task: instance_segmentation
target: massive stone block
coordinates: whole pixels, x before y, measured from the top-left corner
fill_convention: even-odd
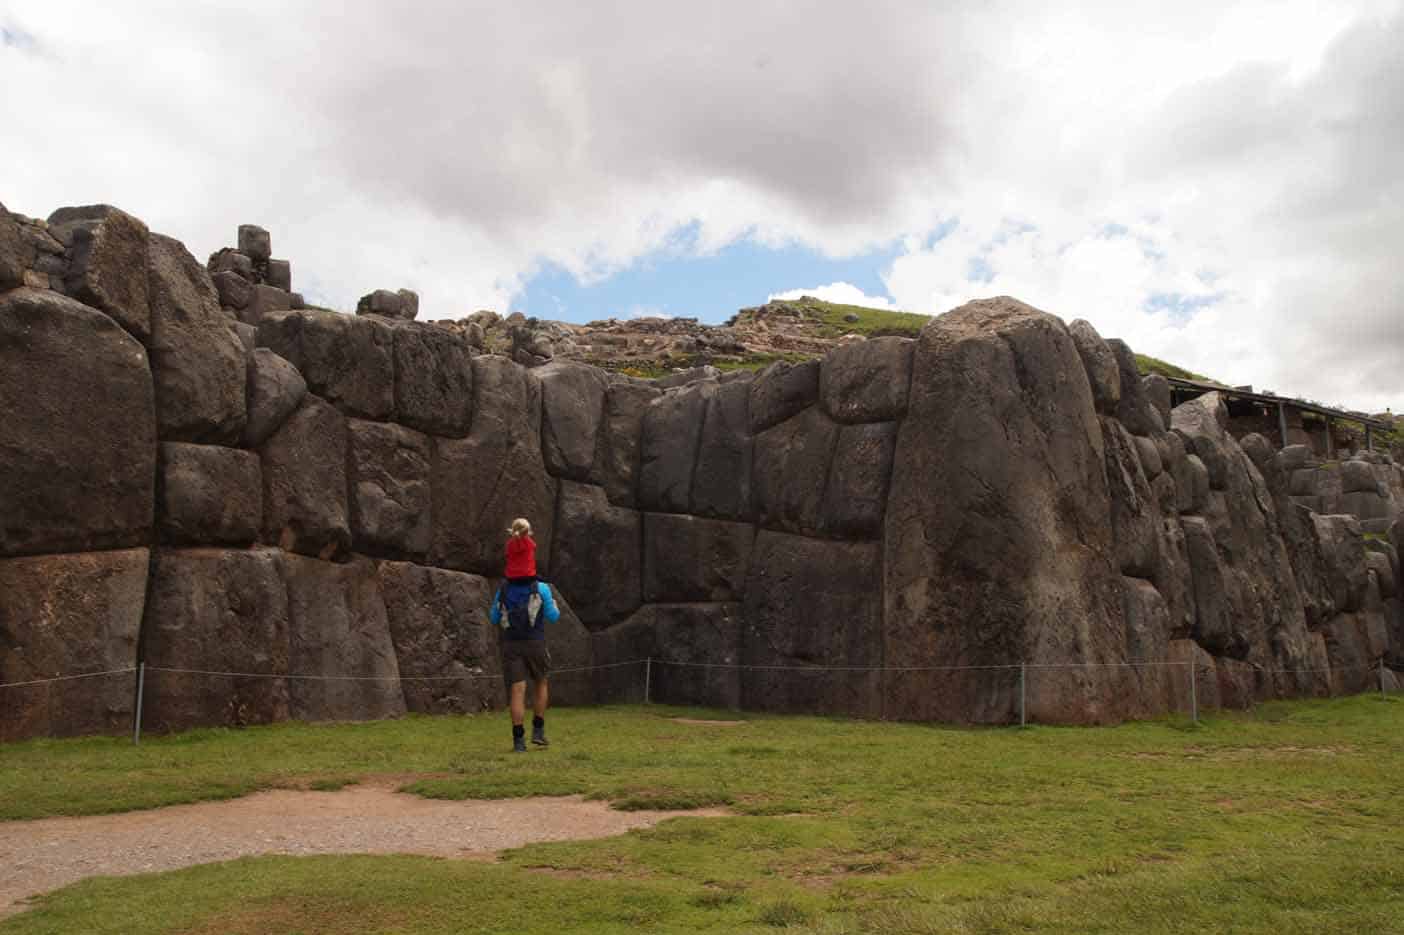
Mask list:
[[[32,264],[35,258],[35,250],[22,238],[20,226],[1,205],[0,208],[0,292],[23,285],[25,272]]]
[[[637,505],[636,487],[640,461],[640,448],[644,415],[650,403],[662,393],[657,388],[643,384],[628,382],[612,382],[606,390],[604,422],[597,436],[597,448],[593,462],[592,481],[604,487],[611,502],[620,506],[633,507]]]
[[[163,541],[180,544],[218,544],[247,545],[258,537],[263,515],[261,470],[258,456],[251,452],[216,446],[168,442],[160,445],[160,476],[158,486],[158,525]]]
[[[784,667],[747,671],[742,688],[744,706],[758,710],[845,714],[872,717],[883,715],[885,698],[892,697],[892,686],[877,673],[861,670],[883,665],[884,653],[882,608],[872,586],[880,574],[881,555],[878,544],[829,542],[762,530],[757,536],[745,590],[742,653],[744,665]],[[815,671],[816,666],[856,667],[850,671]]]
[[[1131,664],[1147,664],[1132,669],[1140,692],[1137,698],[1128,700],[1128,714],[1144,715],[1163,712],[1172,709],[1174,694],[1173,684],[1178,674],[1173,668],[1160,665],[1169,659],[1169,645],[1173,630],[1169,607],[1165,599],[1149,581],[1132,577],[1122,577],[1122,586],[1126,635],[1126,659]]]
[[[287,550],[328,559],[349,551],[351,538],[348,516],[347,453],[348,436],[346,420],[337,410],[314,396],[308,396],[295,414],[265,443],[261,450],[264,491],[264,539]]]
[[[670,391],[652,402],[643,415],[638,500],[640,508],[665,512],[689,512],[692,482],[703,421],[709,399],[717,390],[716,382],[706,381]]]
[[[451,437],[466,437],[471,426],[472,406],[472,351],[458,335],[435,325],[413,324],[393,329],[395,408],[397,421],[430,434]]]
[[[201,726],[239,726],[283,721],[289,717],[288,672],[289,637],[287,595],[279,570],[282,553],[276,550],[162,549],[156,553],[143,639],[143,656],[148,668],[144,704],[144,730],[178,730]],[[248,677],[158,671],[162,669],[247,673]]]
[[[1134,353],[1124,341],[1113,339],[1106,342],[1116,360],[1120,385],[1120,398],[1115,411],[1116,418],[1135,436],[1157,436],[1169,427],[1160,422],[1160,414],[1147,396],[1141,380]]]
[[[378,575],[408,711],[423,713],[471,713],[501,707],[503,700],[497,637],[487,618],[494,591],[491,583],[482,577],[402,562],[379,562]]]
[[[900,429],[885,523],[885,648],[889,666],[1123,662],[1125,651],[1122,598],[1111,539],[1102,440],[1090,386],[1077,350],[1062,322],[1010,298],[977,301],[931,320],[917,342],[909,412]],[[891,709],[908,718],[998,722],[1017,718],[1017,668],[1012,673],[984,670],[899,680],[887,693]],[[1130,684],[1124,669],[1073,669],[1028,685],[1028,713],[1035,721],[1090,722],[1117,719]]]
[[[542,385],[542,446],[547,470],[556,477],[584,481],[590,478],[597,448],[598,435],[604,413],[604,401],[607,385],[605,376],[598,368],[570,361],[555,361],[535,371]]]
[[[818,401],[821,365],[818,360],[798,363],[778,361],[765,368],[750,384],[749,415],[751,432],[759,433],[790,418]]]
[[[625,622],[593,636],[596,664],[652,659],[647,673],[650,700],[660,703],[732,708],[741,707],[742,672],[738,667],[741,657],[742,614],[739,603],[688,603],[684,604],[653,604],[641,608]],[[642,700],[645,674],[641,666],[631,665],[602,670],[595,678],[600,700],[604,702],[629,702]]]
[[[533,373],[503,357],[483,355],[473,359],[477,403],[472,430],[466,439],[441,439],[436,443],[432,485],[434,530],[429,563],[491,577],[503,573],[506,530],[515,517],[525,517],[532,523],[537,546],[538,569],[543,575],[548,570],[555,510],[556,482],[545,470],[540,447],[541,387]]]
[[[1131,435],[1115,419],[1102,419],[1102,428],[1107,486],[1110,495],[1112,535],[1120,571],[1125,575],[1149,579],[1155,577],[1161,565],[1163,548],[1161,514],[1142,466],[1136,442],[1150,440]]]
[[[631,509],[611,506],[602,488],[563,480],[560,484],[557,516],[553,531],[554,552],[550,564],[555,585],[569,596],[580,619],[592,629],[624,619],[641,604],[641,514]]]
[[[1368,583],[1367,567],[1363,556],[1363,540],[1358,521],[1353,517],[1342,515],[1315,515],[1310,516],[1319,545],[1326,586],[1329,590],[1332,608],[1339,613],[1353,612],[1360,609],[1364,604]]]
[[[698,515],[731,519],[747,519],[751,514],[750,482],[752,467],[752,443],[748,422],[749,382],[738,381],[721,384],[707,399],[690,493],[691,512]]]
[[[180,242],[160,234],[152,234],[148,252],[148,288],[151,314],[150,363],[155,383],[158,430],[164,440],[237,445],[245,427],[247,366],[245,349],[220,309],[219,301],[208,273]]]
[[[265,315],[259,326],[259,345],[270,349],[293,364],[303,375],[311,392],[326,399],[349,414],[369,419],[384,420],[393,416],[395,404],[395,387],[393,358],[394,326],[382,319],[308,310]]]
[[[596,673],[591,671],[595,659],[591,633],[583,624],[573,610],[570,601],[561,589],[553,586],[551,590],[562,615],[556,623],[547,625],[548,649],[551,657],[550,696],[552,705],[579,705],[595,703],[597,699]],[[615,700],[607,697],[599,700]]]
[[[23,288],[0,295],[0,449],[0,555],[92,550],[147,543],[152,523],[156,445],[156,425],[151,377],[144,348],[107,316],[57,293]]]
[[[886,499],[897,435],[897,422],[842,426],[839,430],[830,468],[828,472],[819,525],[824,533],[839,538],[873,539],[881,535]]]
[[[801,533],[815,533],[824,528],[824,501],[830,467],[839,435],[839,428],[816,406],[786,421],[762,432],[755,439],[753,470],[751,486],[753,506],[759,523],[766,527]]]
[[[68,294],[106,313],[126,330],[144,342],[151,334],[147,274],[147,254],[149,234],[146,224],[108,204],[57,209],[48,219],[51,230],[67,247],[70,261],[66,285]]]
[[[348,483],[351,531],[357,551],[378,555],[403,556],[423,556],[429,550],[432,535],[430,478],[433,454],[430,438],[420,433],[397,425],[352,419],[348,421],[349,436]]]
[[[40,556],[0,560],[0,675],[0,683],[14,683],[135,667],[148,570],[148,553],[145,548],[114,551]],[[0,740],[130,730],[132,721],[135,679],[132,674],[102,676],[0,690]]]
[[[261,446],[300,406],[307,392],[306,382],[293,365],[266,348],[255,348],[249,358],[247,376],[247,391],[248,415],[243,437],[244,446],[254,448]]]
[[[374,564],[363,559],[342,565],[287,554],[282,564],[289,608],[289,641],[288,668],[291,675],[311,675],[336,678],[288,680],[291,717],[309,720],[357,720],[396,716],[406,712],[397,659]]]
[[[1121,379],[1117,359],[1111,349],[1092,325],[1085,320],[1077,319],[1070,324],[1069,333],[1074,342],[1087,374],[1097,409],[1101,413],[1115,416],[1121,397]]]
[[[749,566],[755,530],[750,525],[704,519],[687,515],[646,513],[643,522],[643,599],[647,602],[735,602],[741,599]]]
[[[838,347],[828,353],[821,363],[820,380],[820,398],[827,414],[839,423],[885,422],[901,418],[905,414],[911,371],[913,340],[896,337],[878,337]]]

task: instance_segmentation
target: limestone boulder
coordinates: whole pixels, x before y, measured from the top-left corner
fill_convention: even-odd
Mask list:
[[[245,428],[247,367],[246,353],[241,341],[230,329],[209,274],[178,240],[159,234],[151,234],[148,252],[148,288],[151,322],[149,357],[154,380],[158,429],[162,440],[216,444],[237,444]]]
[[[348,419],[349,456],[348,463],[349,519],[356,551],[374,555],[423,557],[431,546],[431,472],[433,456],[431,440],[421,433],[398,425]]]
[[[884,713],[884,698],[891,697],[891,685],[884,686],[880,673],[862,670],[882,665],[884,656],[882,608],[872,583],[880,576],[881,554],[878,544],[832,542],[762,530],[756,537],[743,605],[742,661],[745,665],[781,667],[746,671],[742,686],[742,700],[746,709],[879,717]],[[820,671],[815,667],[853,667],[853,669]]]
[[[735,603],[688,603],[680,604],[652,604],[641,608],[624,623],[593,635],[596,664],[652,659],[647,673],[649,698],[656,703],[738,709],[742,700],[741,645],[743,625],[741,607]],[[598,672],[596,679],[601,702],[636,702],[642,699],[645,672],[639,665],[624,665]]]
[[[755,439],[751,494],[757,521],[764,527],[798,533],[814,534],[825,528],[824,510],[827,481],[839,436],[839,428],[817,406],[811,408],[760,433]],[[841,525],[853,516],[844,517],[843,512],[863,514],[863,504],[856,505],[848,512],[846,505],[836,504],[835,525]]]
[[[1364,461],[1356,460],[1348,460],[1340,463],[1339,469],[1342,491],[1347,494],[1359,492],[1369,493],[1378,495],[1380,486],[1375,475],[1372,465]]]
[[[378,562],[377,571],[402,684],[407,711],[432,714],[473,713],[501,707],[504,699],[499,669],[497,638],[486,617],[494,594],[491,582],[482,577],[403,562]]]
[[[1378,688],[1378,657],[1371,650],[1369,633],[1361,613],[1347,613],[1338,616],[1321,629],[1330,666],[1331,693],[1335,695],[1356,694]]]
[[[1184,439],[1187,449],[1197,455],[1207,469],[1210,490],[1226,490],[1232,449],[1237,448],[1226,428],[1228,419],[1227,408],[1219,393],[1209,393],[1179,405],[1172,411],[1172,428]]]
[[[1172,416],[1172,394],[1169,382],[1163,375],[1153,373],[1142,377],[1142,389],[1147,399],[1160,416],[1162,425],[1168,428],[1171,424]]]
[[[463,439],[440,439],[435,445],[432,481],[433,529],[429,564],[489,576],[503,573],[506,530],[514,518],[525,517],[533,524],[538,570],[544,576],[549,569],[552,531],[556,509],[556,480],[546,471],[541,450],[541,385],[533,372],[502,357],[485,355],[473,358],[476,405],[471,434]]]
[[[97,550],[145,544],[152,529],[156,450],[156,422],[151,376],[144,348],[106,315],[54,292],[22,288],[0,295],[0,413],[0,521],[0,555]]]
[[[218,446],[163,442],[160,447],[157,493],[157,521],[162,540],[169,543],[199,545],[249,545],[258,538],[263,516],[261,467],[258,455],[252,452]]]
[[[290,679],[289,702],[291,717],[304,720],[360,720],[399,716],[406,710],[395,649],[390,633],[387,613],[374,563],[364,560],[338,564],[287,554],[281,564],[287,594],[289,618],[288,668],[291,675],[320,675],[321,679]]]
[[[750,396],[748,410],[752,433],[759,433],[790,418],[818,401],[820,377],[822,366],[818,360],[796,363],[778,361],[765,368],[750,384]]]
[[[242,443],[249,448],[258,448],[298,409],[306,396],[307,386],[302,376],[293,365],[267,348],[255,348],[249,356],[246,379],[246,396],[248,411]]]
[[[707,381],[667,392],[650,403],[644,414],[641,433],[638,501],[640,508],[665,512],[688,512],[694,471],[702,426],[709,399],[718,390],[715,382]]]
[[[1150,441],[1142,436],[1132,436],[1116,419],[1102,419],[1102,426],[1107,488],[1110,495],[1112,533],[1118,564],[1122,574],[1147,579],[1154,578],[1162,561],[1161,520],[1159,505],[1152,491],[1140,458],[1138,441]]]
[[[140,220],[107,204],[57,209],[48,219],[50,230],[66,245],[69,262],[66,290],[73,297],[104,312],[135,337],[145,342],[151,334],[147,274],[148,228]]]
[[[576,614],[587,627],[596,629],[621,621],[641,604],[641,520],[638,511],[610,504],[603,488],[564,480],[560,484],[557,515],[553,531],[553,552],[550,563],[553,583],[570,596]]]
[[[35,252],[31,246],[27,244],[21,234],[20,226],[0,205],[0,291],[18,287],[24,284],[24,275],[35,259]]]
[[[637,483],[644,416],[651,402],[661,395],[661,391],[649,385],[629,382],[611,382],[607,388],[604,401],[604,417],[601,429],[597,434],[597,449],[593,460],[592,481],[603,487],[612,503],[619,506],[633,507],[637,505]]]
[[[0,559],[0,683],[8,684],[135,667],[149,562],[146,548]],[[131,730],[135,681],[131,672],[5,689],[0,710],[0,740]]]
[[[750,483],[753,451],[748,419],[749,383],[742,380],[720,384],[707,398],[690,491],[690,512],[698,515],[730,519],[748,519],[751,513]]]
[[[1376,551],[1368,551],[1365,557],[1367,569],[1375,574],[1379,593],[1382,598],[1392,598],[1397,596],[1396,577],[1395,567],[1391,562],[1389,555]]]
[[[820,399],[827,414],[838,423],[886,422],[901,418],[907,408],[907,392],[910,381],[913,340],[896,337],[878,337],[840,347],[830,352],[820,363]]]
[[[754,539],[754,529],[750,525],[706,519],[688,515],[648,513],[643,516],[643,600],[650,603],[705,602],[722,603],[739,601],[743,595]]]
[[[818,527],[825,534],[840,539],[875,539],[881,535],[887,496],[887,486],[891,473],[897,435],[897,422],[840,426],[828,474]]]
[[[263,540],[292,552],[328,559],[346,554],[351,544],[348,507],[347,462],[348,431],[345,417],[330,405],[309,394],[296,412],[260,448],[264,494]]]
[[[1367,567],[1364,557],[1363,539],[1358,521],[1354,517],[1343,515],[1312,515],[1311,519],[1319,544],[1326,584],[1330,593],[1332,606],[1339,614],[1359,610],[1364,604],[1368,583]]]
[[[597,703],[596,673],[591,671],[595,658],[591,631],[585,627],[572,608],[571,602],[563,589],[552,585],[552,594],[562,614],[557,622],[547,626],[548,649],[551,657],[550,694],[551,705],[580,705]],[[498,673],[502,671],[499,663]]]
[[[1069,325],[1069,335],[1073,340],[1086,371],[1097,410],[1105,415],[1115,415],[1121,398],[1121,375],[1116,357],[1106,342],[1089,322],[1078,318]]]
[[[393,329],[395,408],[397,421],[426,433],[449,437],[465,437],[471,426],[472,404],[472,354],[468,345],[452,332],[434,325],[414,324]]]
[[[1209,472],[1203,461],[1196,454],[1188,454],[1173,467],[1172,473],[1177,493],[1176,505],[1181,514],[1198,514],[1203,512],[1208,504],[1210,485]]]
[[[1133,667],[1132,671],[1138,690],[1135,709],[1131,713],[1142,715],[1162,713],[1173,709],[1175,669],[1161,665],[1169,656],[1169,645],[1173,630],[1169,607],[1165,599],[1151,582],[1139,578],[1123,577],[1122,582],[1126,636],[1126,659]]]
[[[211,280],[216,290],[221,307],[241,311],[249,305],[253,296],[253,289],[248,279],[233,270],[222,270],[211,275]]]
[[[1116,418],[1135,436],[1157,436],[1168,427],[1161,422],[1159,413],[1146,394],[1134,353],[1126,343],[1119,339],[1112,339],[1106,342],[1116,360],[1121,390],[1120,398],[1115,411]]]
[[[210,726],[242,726],[283,721],[289,717],[288,663],[289,641],[287,593],[278,569],[282,554],[272,549],[234,550],[205,548],[157,550],[142,642],[147,671],[144,701],[143,730],[168,731]],[[168,669],[245,674],[232,676],[163,671]]]
[[[256,264],[266,264],[271,256],[271,238],[269,232],[265,229],[256,225],[245,224],[239,226],[237,235],[238,251],[247,256]]]
[[[285,290],[266,283],[258,283],[251,285],[250,299],[243,308],[236,310],[238,320],[258,328],[265,319],[275,314],[291,310],[294,306],[292,294]]]
[[[1195,624],[1192,634],[1197,643],[1216,656],[1242,657],[1247,651],[1247,642],[1232,609],[1226,572],[1220,559],[1212,528],[1206,519],[1198,517],[1186,517],[1182,521],[1195,596]]]
[[[1089,381],[1075,344],[1061,320],[1007,297],[971,302],[926,324],[916,346],[909,411],[899,431],[883,535],[884,660],[888,666],[981,666],[1035,663],[1121,663],[1126,659],[1121,584],[1114,556],[1102,436]],[[1004,723],[1018,718],[1018,669],[944,672],[894,680],[886,693],[890,709],[912,718]],[[1132,687],[1124,668],[1076,668],[1027,684],[1028,713],[1033,720],[1065,723],[1116,720]],[[1123,406],[1128,381],[1122,368]]]
[[[571,361],[554,361],[536,371],[542,390],[542,447],[547,469],[553,476],[579,481],[588,480],[591,475],[604,413],[607,384],[603,371],[591,366]]]
[[[374,420],[387,420],[393,415],[395,404],[395,388],[393,355],[394,335],[393,325],[375,318],[350,316],[332,312],[306,310],[267,315],[259,325],[259,343],[286,359],[303,374],[310,391],[351,415]]]

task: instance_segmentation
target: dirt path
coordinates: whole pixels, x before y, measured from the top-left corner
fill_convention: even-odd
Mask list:
[[[94,875],[124,875],[165,870],[259,854],[403,853],[489,859],[498,851],[540,841],[594,838],[620,834],[679,815],[710,816],[725,814],[723,810],[621,812],[578,797],[453,801],[430,800],[394,791],[396,785],[382,781],[357,785],[336,792],[268,791],[229,801],[184,805],[112,815],[0,823],[0,918],[24,910],[26,898]]]

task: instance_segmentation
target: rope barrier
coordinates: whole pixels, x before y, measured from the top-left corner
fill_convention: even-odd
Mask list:
[[[382,682],[449,681],[502,679],[502,672],[492,673],[434,676],[356,676],[268,673],[255,673],[148,666],[145,671],[218,677],[281,679],[315,681],[359,681]],[[606,664],[552,669],[551,675],[583,672],[645,664],[648,660],[639,659]]]
[[[44,679],[37,679],[25,681],[5,683],[0,683],[0,689],[7,688],[30,686],[111,675],[132,673],[136,671],[136,667],[123,668],[98,672],[73,674]]]

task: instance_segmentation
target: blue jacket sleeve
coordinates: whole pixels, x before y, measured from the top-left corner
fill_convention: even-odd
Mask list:
[[[545,618],[548,622],[554,623],[559,619],[560,613],[559,608],[554,599],[550,586],[543,582],[539,582],[537,586],[538,588],[538,594],[542,597],[543,603],[543,611]]]
[[[500,604],[501,592],[501,586],[494,595],[489,612],[489,619],[492,626],[499,626],[501,622],[501,608]]]

